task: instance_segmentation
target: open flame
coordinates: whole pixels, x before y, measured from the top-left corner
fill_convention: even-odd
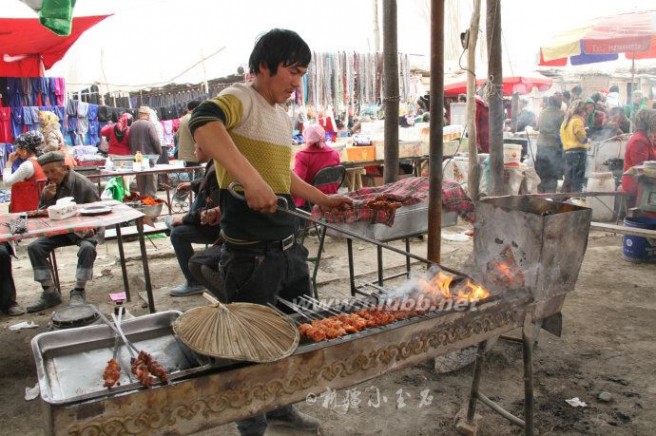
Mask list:
[[[510,244],[502,250],[497,259],[489,261],[487,267],[487,272],[490,283],[497,285],[505,289],[518,289],[524,286],[525,282],[525,276],[522,270],[516,261]]]
[[[458,282],[454,283],[455,276],[440,271],[429,279],[423,278],[419,279],[418,287],[422,297],[430,299],[434,301],[445,300],[453,300],[471,302],[481,300],[489,297],[490,293],[487,289],[474,283],[467,279],[462,283]]]

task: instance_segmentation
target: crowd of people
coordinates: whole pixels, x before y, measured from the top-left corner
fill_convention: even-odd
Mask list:
[[[555,93],[543,99],[543,107],[538,118],[528,109],[526,101],[520,102],[520,113],[518,114],[517,131],[522,131],[529,126],[538,131],[535,168],[541,180],[538,188],[539,192],[557,192],[558,180],[563,179],[561,192],[582,192],[585,179],[586,159],[591,142],[599,142],[614,139],[622,135],[633,133],[627,144],[625,162],[625,170],[631,166],[640,164],[654,156],[654,135],[646,132],[653,132],[656,127],[656,121],[653,117],[654,109],[648,109],[643,92],[635,91],[632,95],[631,101],[624,105],[620,102],[618,86],[613,86],[607,91],[594,92],[588,99],[582,99],[583,89],[579,86],[575,86],[569,91]],[[644,138],[648,139],[650,152],[635,153],[636,143],[644,142]],[[635,196],[634,187],[625,176],[622,180],[622,189]]]

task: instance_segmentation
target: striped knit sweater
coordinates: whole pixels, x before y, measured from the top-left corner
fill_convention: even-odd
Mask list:
[[[280,105],[271,106],[250,84],[236,84],[222,91],[219,96],[203,103],[193,112],[189,125],[192,134],[199,127],[211,121],[221,120],[239,151],[244,155],[277,194],[285,196],[293,207],[290,194],[291,174],[291,121]],[[225,191],[229,184],[235,180],[219,163],[215,161],[218,184],[222,191],[221,198],[222,216],[221,227],[226,236],[232,241],[270,241],[283,239],[293,233],[296,227],[295,218],[280,212],[273,214],[264,214],[251,210],[244,201],[235,199]]]

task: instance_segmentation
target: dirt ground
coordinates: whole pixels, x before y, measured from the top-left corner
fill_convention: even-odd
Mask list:
[[[656,374],[653,368],[656,355],[653,333],[656,329],[656,265],[631,264],[622,259],[621,237],[592,231],[575,293],[568,296],[564,308],[564,334],[559,338],[541,331],[534,361],[536,410],[536,429],[542,435],[651,435],[656,427]],[[345,406],[346,391],[338,391],[335,406],[325,405],[319,391],[316,399],[298,405],[302,411],[321,418],[325,435],[455,435],[455,416],[467,399],[472,377],[472,365],[445,375],[436,374],[431,360],[417,366],[392,373],[351,389],[360,393],[361,404]],[[37,380],[30,340],[38,333],[47,331],[51,312],[17,317],[0,316],[0,340],[3,352],[0,375],[0,435],[42,435],[40,399],[24,401],[24,388],[34,386]],[[488,354],[482,380],[482,392],[514,413],[521,414],[523,399],[521,346],[500,340]],[[186,310],[205,303],[201,296],[170,298],[167,291],[183,280],[167,238],[147,242],[157,308]],[[107,293],[121,291],[122,281],[115,241],[99,246],[94,279],[87,287],[89,300],[107,313],[110,309]],[[348,293],[346,245],[343,240],[329,238],[319,275],[321,297]],[[37,298],[40,291],[34,281],[24,242],[20,244],[13,268],[20,304],[25,306]],[[456,241],[468,227],[463,225],[446,229],[442,245],[443,264],[459,268],[471,253],[473,241]],[[521,434],[519,429],[481,405],[480,435]],[[365,243],[355,242],[356,274],[372,279],[375,275],[375,249]],[[57,253],[64,291],[72,288],[76,260],[74,248],[65,248]],[[131,283],[137,283],[142,273],[137,241],[126,244]],[[399,269],[404,259],[392,253],[385,253],[385,264],[388,269]],[[7,328],[12,324],[29,320],[36,322],[39,328],[12,332]],[[201,434],[237,434],[235,426],[231,424]],[[412,253],[426,254],[426,242],[415,238],[412,243]],[[127,307],[135,315],[146,314],[146,310],[137,298]],[[587,408],[573,408],[564,401],[577,396],[587,404]],[[268,435],[303,434],[269,426]],[[317,242],[311,237],[306,243],[311,253],[316,252]],[[610,394],[609,402],[598,399],[601,392]]]

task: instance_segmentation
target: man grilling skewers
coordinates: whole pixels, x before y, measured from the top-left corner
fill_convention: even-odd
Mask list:
[[[338,207],[353,202],[345,196],[328,196],[302,180],[291,171],[291,123],[282,106],[300,85],[311,59],[311,51],[303,39],[292,30],[274,29],[259,38],[250,56],[249,67],[255,78],[251,83],[234,85],[222,91],[218,97],[204,102],[194,110],[189,125],[195,140],[203,150],[215,160],[217,179],[221,188],[222,236],[225,241],[220,257],[219,270],[229,302],[246,302],[260,304],[275,303],[277,295],[290,301],[301,295],[310,294],[310,278],[306,260],[309,252],[295,241],[296,218],[278,210],[277,195],[284,196],[293,208],[292,194],[324,208]],[[297,411],[290,405],[274,411],[238,422],[238,429],[242,435],[263,435],[269,420],[308,430],[318,430],[319,421]],[[236,180],[243,186],[246,202],[235,198],[226,191],[229,184]]]

